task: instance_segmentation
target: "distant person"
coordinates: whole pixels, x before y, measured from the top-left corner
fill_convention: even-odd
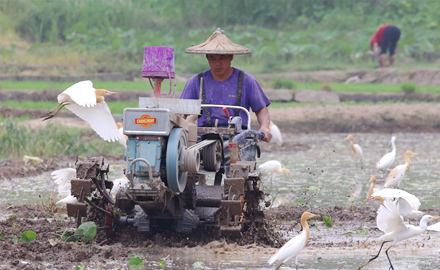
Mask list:
[[[390,66],[394,63],[395,59],[395,50],[400,37],[401,32],[400,29],[393,25],[389,24],[386,24],[381,26],[375,34],[371,37],[370,44],[370,48],[373,52],[376,58],[379,63],[381,68],[386,67],[387,56],[386,54],[389,49],[389,64]]]

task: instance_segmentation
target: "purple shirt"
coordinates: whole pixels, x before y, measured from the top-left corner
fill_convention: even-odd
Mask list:
[[[229,78],[224,81],[218,81],[213,78],[210,70],[203,71],[203,79],[205,87],[205,91],[207,102],[208,104],[227,105],[236,105],[236,99],[239,69],[233,68],[233,72]],[[247,109],[251,108],[254,112],[270,105],[271,103],[254,77],[244,71],[243,78],[241,101],[241,106]],[[200,88],[200,84],[198,80],[198,73],[188,80],[181,95],[180,99],[199,99]],[[227,117],[221,108],[209,108],[211,114],[212,124],[215,124],[215,120],[218,119],[218,125],[227,125],[228,121]],[[198,126],[208,126],[208,121],[204,109],[202,109],[203,113],[201,117],[198,120]],[[248,118],[246,114],[243,110],[240,110],[239,115],[243,121],[243,126],[247,126],[248,122]],[[235,115],[235,109],[228,109],[229,113],[231,116]]]

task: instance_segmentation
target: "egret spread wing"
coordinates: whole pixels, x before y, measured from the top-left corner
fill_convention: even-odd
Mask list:
[[[52,172],[51,175],[57,185],[58,192],[58,196],[66,196],[70,195],[71,185],[71,184],[70,180],[76,177],[76,170],[72,168],[64,168]]]
[[[76,170],[73,168],[65,168],[57,170],[56,170],[51,173],[51,175],[57,185],[60,185],[68,181],[70,182],[70,180],[76,177]]]
[[[83,107],[73,103],[65,106],[72,112],[82,119],[88,122],[93,130],[100,136],[105,140],[110,142],[113,141],[118,141],[120,136],[116,123],[107,105],[104,101],[97,104],[93,107]]]
[[[60,96],[64,94],[64,95],[68,95],[74,102],[80,106],[87,107],[92,107],[96,105],[97,103],[96,99],[95,88],[93,88],[93,84],[92,82],[88,80],[89,81],[82,81],[75,84],[66,89],[63,93],[60,94]]]
[[[419,199],[415,196],[403,190],[397,189],[388,188],[384,188],[384,189],[377,191],[372,194],[372,196],[380,196],[384,198],[401,198],[405,201],[406,201],[409,207],[415,210],[419,209],[419,208],[421,204]]]
[[[402,229],[404,230],[406,227],[403,222],[400,216],[400,213],[397,207],[391,199],[385,199],[384,204],[380,206],[377,212],[377,225],[380,230],[385,233],[390,233],[390,232]]]
[[[440,222],[437,223],[432,225],[431,225],[427,227],[427,230],[438,231],[440,231]]]

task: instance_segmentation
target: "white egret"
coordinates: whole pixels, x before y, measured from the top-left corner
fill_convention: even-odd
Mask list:
[[[59,200],[56,204],[76,203],[77,202],[77,198],[71,195],[71,183],[70,181],[75,178],[76,178],[76,170],[73,168],[64,168],[52,172],[51,175],[54,180],[54,181],[58,186],[58,196],[60,197],[64,197],[63,199]]]
[[[274,172],[275,173],[282,174],[286,174],[289,178],[289,179],[293,178],[291,176],[290,170],[287,168],[282,167],[281,163],[279,161],[275,160],[270,160],[266,162],[260,165],[259,165],[258,169],[269,174],[269,177],[271,185],[272,185],[272,180]]]
[[[275,143],[279,145],[282,145],[283,143],[282,135],[280,130],[277,125],[270,121],[270,126],[269,124],[270,131],[272,135],[272,137],[271,142]]]
[[[316,215],[309,212],[304,212],[301,217],[302,232],[286,243],[269,259],[268,263],[271,265],[276,261],[282,261],[275,269],[282,267],[280,266],[293,258],[295,258],[296,269],[298,269],[298,261],[297,257],[301,250],[307,245],[309,238],[310,233],[309,226],[307,220],[314,217],[320,217],[320,215]]]
[[[379,170],[385,170],[391,167],[395,160],[396,153],[396,149],[395,142],[396,138],[397,137],[393,136],[390,142],[392,146],[392,151],[388,153],[387,153],[377,162],[376,167]]]
[[[389,199],[385,199],[379,196],[375,196],[370,199],[378,200],[382,202],[377,212],[377,227],[385,234],[379,237],[379,239],[382,243],[379,251],[376,256],[372,257],[369,261],[370,262],[378,257],[384,244],[391,241],[391,244],[385,252],[390,264],[390,269],[394,269],[394,268],[388,255],[388,250],[400,241],[416,236],[429,230],[433,230],[440,231],[439,223],[429,226],[427,225],[429,220],[440,219],[440,217],[436,217],[429,215],[425,215],[421,218],[419,226],[407,225],[404,224],[399,211],[395,204]]]
[[[70,184],[71,179],[77,178],[76,177],[76,170],[73,168],[65,168],[57,170],[56,170],[51,173],[51,175],[57,185],[58,192],[58,196],[66,196],[70,195],[71,183]]]
[[[384,186],[386,188],[394,187],[398,187],[406,174],[409,170],[411,165],[410,156],[417,156],[419,155],[410,151],[406,151],[404,155],[404,160],[407,161],[403,164],[397,166],[393,169],[390,172],[387,178],[386,179]]]
[[[377,180],[378,179],[374,176],[371,176],[369,181],[368,183],[370,184],[369,187],[367,194],[367,199],[371,198],[373,193],[379,190],[379,188],[375,187]],[[375,200],[371,200],[370,199],[369,204],[377,210],[379,208],[380,204],[380,202]]]
[[[59,103],[56,107],[46,114],[42,116],[43,121],[54,117],[64,106],[76,115],[90,124],[91,128],[101,137],[105,140],[110,142],[113,141],[118,141],[120,137],[118,129],[114,119],[108,106],[104,101],[104,97],[111,95],[118,94],[117,92],[113,92],[103,89],[97,89],[93,88],[93,83],[90,81],[81,81],[71,86],[58,95],[57,99]]]
[[[363,153],[362,149],[359,144],[355,144],[354,142],[354,138],[352,134],[350,134],[344,139],[346,140],[350,140],[351,148],[353,152],[353,156],[355,160],[356,164],[358,159],[360,162],[361,169],[363,169],[363,165],[362,161]]]

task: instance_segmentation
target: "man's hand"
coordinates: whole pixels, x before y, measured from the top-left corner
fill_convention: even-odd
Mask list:
[[[257,131],[264,133],[265,135],[263,139],[263,141],[268,142],[271,140],[272,136],[269,126],[270,126],[270,116],[267,107],[263,107],[262,109],[255,111],[258,121],[260,124],[260,129]]]
[[[258,131],[264,133],[264,138],[262,140],[266,142],[270,142],[270,141],[272,137],[272,135],[269,128],[265,127],[261,127]]]

